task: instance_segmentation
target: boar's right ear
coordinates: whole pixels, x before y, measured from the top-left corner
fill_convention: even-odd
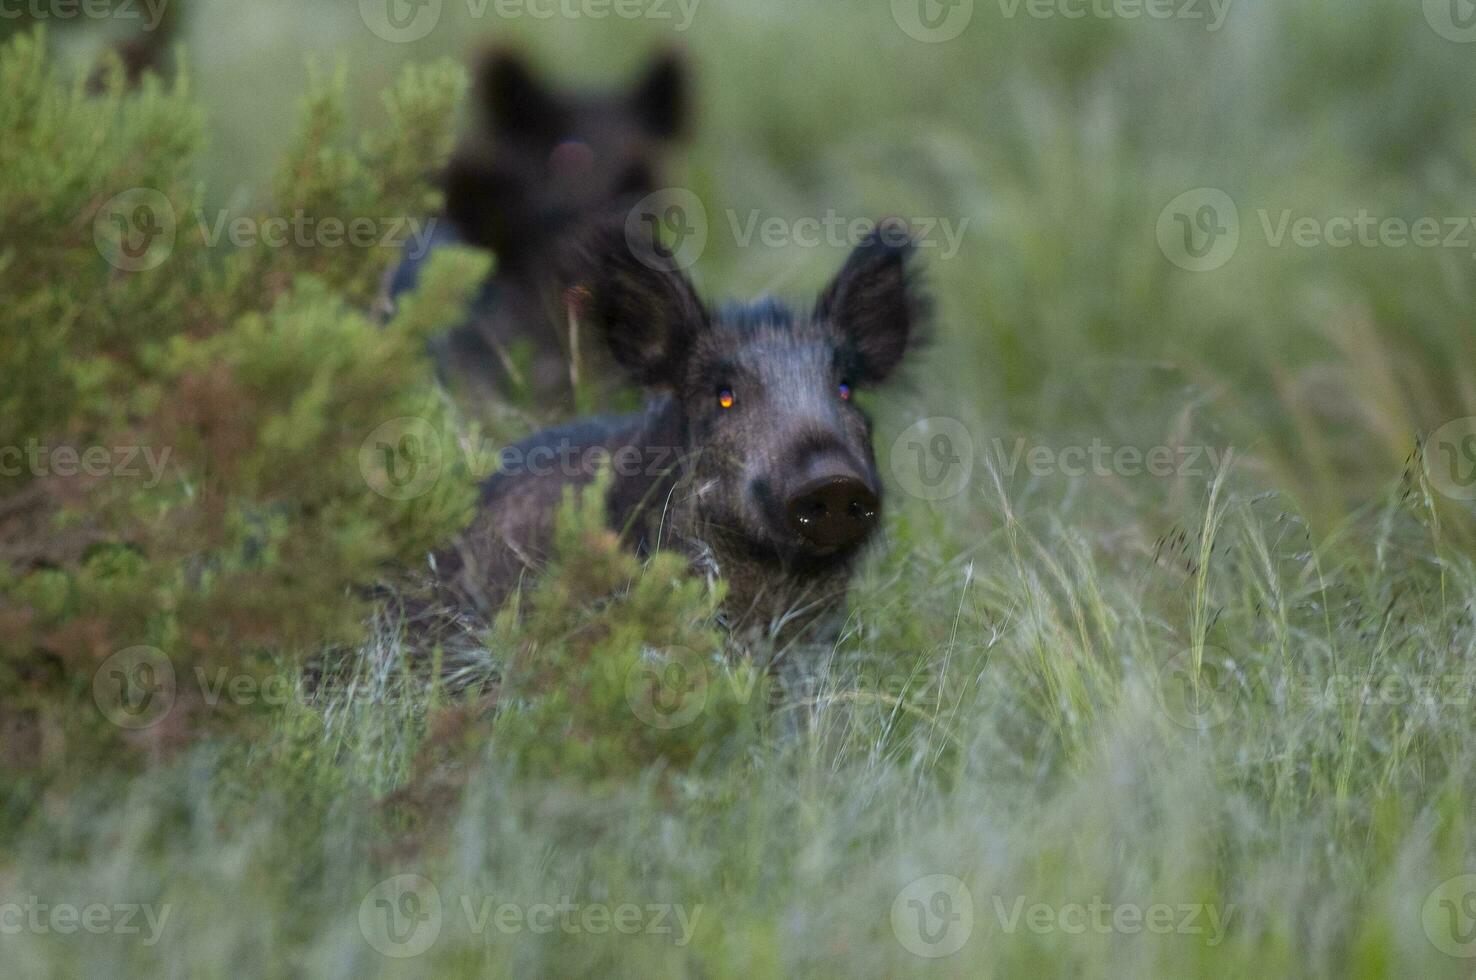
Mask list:
[[[566,301],[577,318],[601,336],[614,358],[641,385],[656,388],[671,388],[680,383],[683,366],[699,333],[708,324],[708,314],[689,279],[644,223],[609,221],[585,232],[568,251],[563,264]]]
[[[689,114],[689,82],[686,64],[676,51],[665,51],[654,59],[637,85],[630,102],[636,115],[650,135],[660,139],[675,139],[683,134]]]
[[[495,134],[540,139],[556,139],[562,132],[565,124],[563,107],[556,95],[544,86],[521,56],[510,49],[496,48],[487,53],[478,72],[477,92],[489,126]]]

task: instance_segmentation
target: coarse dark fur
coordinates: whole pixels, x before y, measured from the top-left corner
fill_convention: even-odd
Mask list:
[[[572,351],[566,312],[553,286],[558,256],[564,253],[569,232],[607,214],[628,214],[658,189],[663,165],[673,141],[683,134],[688,113],[688,74],[680,57],[670,52],[657,56],[628,92],[606,94],[567,93],[546,87],[520,57],[506,49],[488,53],[477,72],[474,96],[481,126],[458,147],[442,178],[446,206],[427,249],[407,256],[391,277],[388,301],[416,285],[425,260],[440,246],[467,245],[494,252],[497,266],[473,302],[467,321],[437,345],[436,358],[444,381],[477,394],[507,398],[523,392],[543,407],[569,406],[575,372],[597,383],[614,375],[599,349]]]
[[[479,515],[454,549],[437,562],[465,597],[493,609],[549,558],[555,516],[566,487],[588,484],[606,461],[613,473],[607,499],[609,526],[641,555],[659,547],[685,551],[696,569],[728,581],[725,614],[732,628],[793,637],[840,608],[857,558],[871,536],[876,516],[847,529],[843,540],[810,540],[795,521],[808,487],[842,485],[879,510],[881,493],[868,419],[848,393],[879,384],[891,375],[921,334],[928,307],[912,269],[913,247],[901,225],[884,224],[858,246],[808,314],[768,299],[709,311],[686,278],[655,245],[632,241],[622,228],[603,228],[585,238],[570,266],[581,319],[650,396],[641,414],[596,417],[540,433],[503,453],[503,469],[484,483]]]

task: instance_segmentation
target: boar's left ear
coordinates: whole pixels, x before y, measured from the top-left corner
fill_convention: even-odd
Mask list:
[[[546,140],[555,140],[567,126],[564,109],[557,96],[543,84],[521,55],[509,48],[494,48],[484,55],[477,76],[477,89],[483,111],[492,131],[498,136]]]
[[[679,384],[687,357],[700,331],[706,327],[709,317],[692,284],[644,223],[607,220],[581,234],[564,256],[562,278],[566,286],[565,299],[574,315],[601,336],[614,358],[638,383],[651,388],[671,388]]]
[[[914,269],[915,250],[909,230],[902,222],[888,219],[863,238],[829,286],[824,290],[816,308],[816,319],[829,323],[849,341],[852,381],[863,384],[881,382],[894,371],[910,348],[922,341],[931,307]]]
[[[636,86],[631,98],[632,111],[649,134],[659,139],[673,139],[679,137],[686,128],[688,112],[688,74],[684,59],[674,51],[668,51],[656,56]]]

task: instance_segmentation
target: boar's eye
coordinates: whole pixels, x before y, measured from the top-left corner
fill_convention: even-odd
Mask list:
[[[723,387],[718,390],[717,397],[718,403],[721,408],[725,410],[730,409],[734,406],[735,400],[733,391],[727,387]]]
[[[849,401],[852,394],[852,388],[849,382],[845,381],[841,381],[838,386],[838,394],[842,400]]]

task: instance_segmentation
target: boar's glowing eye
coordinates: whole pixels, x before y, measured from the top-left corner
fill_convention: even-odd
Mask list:
[[[838,386],[838,393],[841,399],[848,401],[850,400],[852,393],[851,385],[845,381],[841,381]]]
[[[730,409],[734,406],[735,402],[734,394],[730,388],[724,387],[718,390],[718,403],[721,408],[725,410]]]

